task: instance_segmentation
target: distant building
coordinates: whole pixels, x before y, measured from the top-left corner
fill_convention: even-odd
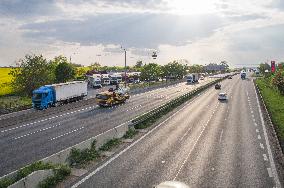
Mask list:
[[[204,67],[206,71],[225,71],[226,67],[223,65],[214,64],[211,64],[207,65]]]

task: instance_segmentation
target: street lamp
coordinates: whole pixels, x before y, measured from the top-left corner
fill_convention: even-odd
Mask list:
[[[124,74],[124,80],[125,78],[124,83],[126,89],[127,82],[126,84],[126,58],[127,52],[125,48],[124,47],[123,49],[121,45],[121,50],[122,48],[124,51],[125,67]]]

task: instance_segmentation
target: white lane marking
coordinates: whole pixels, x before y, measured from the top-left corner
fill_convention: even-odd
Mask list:
[[[78,109],[80,110],[65,113],[60,115],[53,116],[45,119],[39,120],[29,123],[19,126],[16,127],[3,130],[0,132],[2,133],[10,131],[21,128],[31,125],[39,123],[53,119],[68,115],[72,114],[78,111],[78,112],[82,110],[82,111],[85,109]],[[97,106],[92,106],[95,107]],[[91,108],[93,107],[88,107]],[[88,109],[87,107],[86,109]]]
[[[256,98],[258,109],[260,116],[262,126],[265,140],[267,148],[267,150],[271,166],[271,168],[273,176],[276,186],[277,187],[281,187],[281,186],[278,175],[274,161],[272,154],[270,145],[269,143],[267,134],[266,129],[264,123],[263,117],[260,106],[259,101],[259,99],[256,92],[256,88],[254,85],[254,87]]]
[[[263,154],[263,157],[264,161],[268,161],[267,155],[265,154]]]
[[[169,117],[152,129],[142,136],[137,140],[131,144],[114,156],[108,160],[108,161],[97,168],[92,172],[75,184],[70,188],[75,188],[82,184],[83,183],[98,172],[108,165],[117,158],[130,149],[146,137],[161,126],[162,125],[173,117],[181,111],[190,105],[198,99],[200,97],[197,97],[190,102],[185,103],[185,106],[184,106]],[[204,92],[204,94],[208,92],[210,90],[208,90]]]
[[[264,145],[261,143],[260,142],[260,146],[263,150],[264,149]]]
[[[180,140],[181,142],[188,133],[191,129],[193,127],[189,127],[187,131],[185,133],[181,138]]]
[[[194,143],[194,144],[186,157],[179,169],[173,180],[174,182],[181,171],[183,167],[189,158],[197,143],[202,135],[208,124],[207,122],[203,127],[203,128],[197,139]],[[214,109],[214,111],[210,117],[209,120],[211,120],[211,118],[212,118],[215,111]],[[219,103],[215,106],[218,107],[218,105],[221,103]]]
[[[32,135],[36,133],[42,132],[52,128],[54,128],[58,126],[60,126],[60,124],[56,124],[58,125],[54,125],[46,128],[40,129],[36,131],[28,133],[24,135],[17,137],[14,138],[14,140],[15,140],[26,137]]]
[[[223,130],[223,129],[222,129],[219,140],[219,142],[220,144],[222,140]]]
[[[81,128],[78,128],[63,134],[56,137],[51,138],[50,141],[57,139],[70,134],[80,130],[85,128],[83,127],[79,127]]]
[[[269,176],[269,177],[273,177],[271,168],[267,168],[267,169]]]

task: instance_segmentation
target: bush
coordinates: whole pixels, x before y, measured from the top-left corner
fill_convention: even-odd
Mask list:
[[[42,188],[49,188],[54,187],[60,182],[65,179],[65,177],[70,175],[71,171],[70,167],[69,167],[65,165],[60,165],[58,168],[54,169],[54,175],[47,178],[41,182],[39,183],[39,187]]]
[[[113,148],[117,145],[121,143],[120,139],[115,138],[113,139],[112,139],[107,142],[102,146],[98,149],[101,151],[107,151]]]
[[[10,185],[12,185],[15,181],[10,178],[5,178],[1,180],[0,181],[0,188],[6,188]]]
[[[18,181],[27,176],[33,172],[40,170],[51,169],[53,169],[57,166],[50,164],[52,163],[43,163],[42,161],[38,161],[36,162],[31,164],[23,168],[18,171],[15,178],[6,178],[2,180],[0,180],[0,188],[5,188],[9,186]]]
[[[132,128],[130,128],[125,134],[123,137],[125,139],[130,139],[134,137],[137,133],[138,131]]]
[[[90,161],[97,159],[99,156],[99,154],[95,146],[96,142],[95,140],[92,144],[91,149],[87,149],[81,150],[74,148],[72,148],[72,149],[69,156],[69,161],[71,166],[76,166],[85,164]]]
[[[279,91],[281,95],[284,95],[284,71],[278,71],[274,77],[272,77],[271,81],[274,86],[276,86]]]

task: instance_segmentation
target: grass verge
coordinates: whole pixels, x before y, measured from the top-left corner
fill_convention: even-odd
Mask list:
[[[268,80],[261,78],[263,79],[257,79],[256,82],[264,101],[271,118],[273,124],[274,124],[276,132],[277,132],[278,138],[281,144],[281,145],[283,149],[284,143],[284,96],[280,94],[277,90],[270,86],[270,84]]]
[[[32,104],[31,98],[30,97],[12,96],[1,96],[0,99],[0,115],[3,114],[4,114],[17,111],[26,109],[31,108]]]

